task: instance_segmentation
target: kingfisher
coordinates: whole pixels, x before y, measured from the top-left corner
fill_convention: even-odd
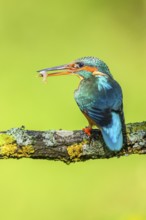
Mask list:
[[[103,138],[107,148],[112,151],[119,151],[123,148],[124,137],[123,133],[125,125],[124,121],[123,104],[123,100],[122,89],[118,83],[113,77],[106,63],[99,59],[91,56],[80,58],[68,64],[47,68],[37,71],[44,80],[48,77],[52,76],[69,75],[77,75],[80,79],[80,83],[77,90],[75,90],[74,95],[75,100],[79,108],[88,121],[89,125],[83,130],[90,136],[93,126],[97,126],[101,131]]]

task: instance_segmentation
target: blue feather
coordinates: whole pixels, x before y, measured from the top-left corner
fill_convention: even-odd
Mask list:
[[[82,79],[78,88],[75,92],[75,99],[81,111],[90,119],[100,128],[106,145],[109,150],[114,151],[121,151],[123,144],[123,128],[125,127],[124,123],[122,101],[123,97],[122,94],[122,90],[119,84],[114,80],[109,71],[108,68],[104,69],[105,65],[99,60],[95,64],[95,59],[85,58],[81,61],[86,64],[84,65],[94,66],[98,68],[98,71],[102,71],[103,75],[98,74],[93,76],[91,71],[81,70],[77,73],[84,79]],[[92,65],[88,62],[88,61],[92,62]],[[90,120],[88,120],[88,121],[90,125]]]
[[[114,112],[112,112],[112,120],[110,124],[106,126],[102,127],[101,131],[103,136],[103,138],[108,148],[112,151],[117,151],[121,150],[123,143],[122,126],[119,114]]]

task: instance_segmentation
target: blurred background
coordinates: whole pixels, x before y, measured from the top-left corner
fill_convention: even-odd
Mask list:
[[[6,130],[10,128],[25,125],[27,129],[43,130],[54,129],[80,129],[88,124],[80,112],[73,98],[73,94],[79,82],[78,78],[71,76],[49,78],[48,83],[44,85],[35,71],[44,68],[67,63],[84,56],[96,56],[106,62],[115,78],[123,88],[124,100],[124,107],[126,122],[134,122],[146,120],[146,72],[145,68],[146,58],[146,0],[76,0],[72,1],[64,0],[49,0],[31,0],[19,1],[1,0],[0,5],[0,88],[1,99],[0,106],[0,130]],[[0,203],[0,219],[5,220],[69,220],[99,220],[146,220],[146,156],[131,156],[125,158],[105,160],[91,160],[87,162],[72,164],[68,166],[60,162],[27,159],[15,160],[0,160],[0,186],[1,190]]]

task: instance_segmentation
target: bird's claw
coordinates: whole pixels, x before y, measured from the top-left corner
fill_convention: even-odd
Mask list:
[[[85,131],[83,132],[89,136],[91,136],[91,134],[92,128],[90,127],[86,127],[81,130]]]

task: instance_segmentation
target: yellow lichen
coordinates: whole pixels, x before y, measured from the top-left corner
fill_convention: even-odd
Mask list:
[[[0,134],[0,147],[4,145],[6,145],[11,144],[15,142],[15,140],[11,135],[5,134]]]
[[[30,157],[31,154],[34,153],[34,147],[33,149],[32,145],[26,145],[28,146],[23,146],[19,149],[18,149],[17,153],[17,157],[21,158],[22,157]]]
[[[30,157],[31,154],[34,153],[34,147],[33,149],[32,145],[20,146],[16,143],[15,139],[10,135],[6,134],[0,134],[0,156],[4,157],[5,158],[11,157],[15,158]]]
[[[71,160],[79,160],[80,156],[81,157],[83,150],[82,146],[83,148],[83,142],[80,142],[82,143],[72,145],[67,147],[67,151],[69,156]]]
[[[4,145],[0,147],[0,155],[3,155],[1,156],[8,158],[6,157],[14,156],[14,154],[15,154],[17,149],[17,145],[15,144],[6,144],[8,145]]]

